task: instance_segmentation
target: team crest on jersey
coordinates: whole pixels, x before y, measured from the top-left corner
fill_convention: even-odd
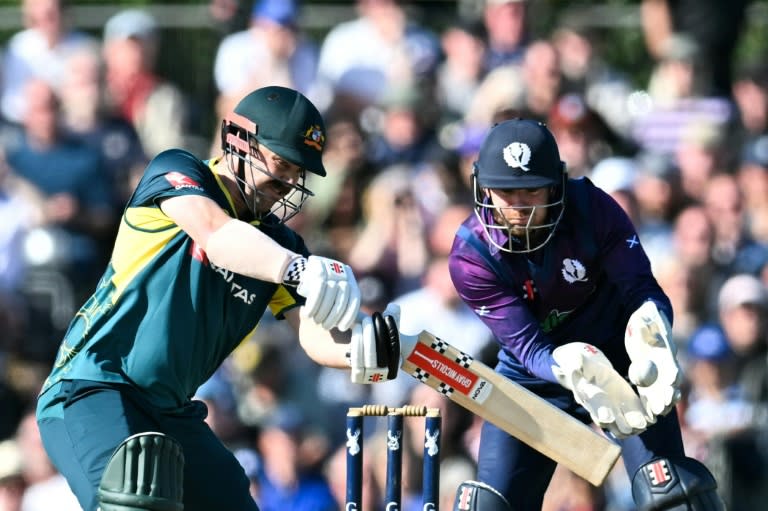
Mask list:
[[[175,189],[188,188],[202,189],[199,183],[194,180],[188,176],[176,171],[172,171],[165,174],[165,178]]]
[[[572,284],[576,282],[585,282],[589,279],[586,276],[586,269],[581,262],[575,259],[565,258],[563,261],[563,268],[560,270],[564,278],[568,283]]]
[[[519,168],[526,172],[530,170],[527,165],[529,164],[531,157],[531,149],[527,144],[519,142],[512,142],[503,149],[503,158],[508,165],[513,168]]]
[[[304,132],[304,143],[314,148],[319,151],[322,151],[325,141],[325,136],[319,125],[313,125]]]

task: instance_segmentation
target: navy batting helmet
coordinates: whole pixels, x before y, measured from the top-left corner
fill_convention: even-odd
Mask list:
[[[553,135],[545,125],[537,121],[525,119],[511,119],[495,125],[489,132],[481,146],[478,158],[474,165],[473,180],[475,199],[475,211],[486,232],[489,243],[502,250],[512,253],[526,253],[539,249],[551,239],[564,211],[566,172],[565,164],[560,159],[558,147]],[[493,203],[488,190],[538,189],[549,188],[549,203],[534,206],[524,205],[506,205],[501,207]],[[525,235],[513,235],[510,224],[504,220],[504,210],[516,210],[529,213],[531,219],[535,210],[546,209],[546,222],[537,225],[532,223],[524,227]]]

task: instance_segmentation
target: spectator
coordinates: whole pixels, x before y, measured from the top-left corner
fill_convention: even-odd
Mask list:
[[[633,189],[637,171],[637,163],[634,158],[624,157],[608,157],[597,162],[588,175],[595,185],[602,189],[614,198],[635,224],[639,226],[637,201]]]
[[[92,43],[93,39],[81,32],[69,28],[65,21],[64,2],[60,0],[23,0],[21,4],[24,29],[14,34],[7,42],[2,67],[3,86],[0,95],[0,109],[4,117],[11,122],[21,122],[25,114],[26,104],[25,92],[27,83],[34,79],[42,79],[52,87],[58,86],[66,75],[64,62],[70,54],[88,44]]]
[[[236,32],[225,37],[218,47],[214,64],[214,78],[219,95],[217,109],[220,116],[229,111],[239,99],[248,91],[268,85],[279,85],[295,89],[312,98],[314,93],[317,68],[318,50],[313,42],[305,37],[299,27],[300,0],[256,0],[250,16],[250,26],[245,30]]]
[[[22,464],[22,453],[16,441],[12,439],[0,440],[0,511],[21,511],[21,503],[26,484],[23,477]]]
[[[556,139],[560,148],[561,156],[566,163],[570,177],[577,177],[588,175],[593,166],[601,159],[613,155],[616,137],[597,112],[590,107],[583,96],[575,93],[569,93],[561,96],[557,99],[548,113],[546,122]]]
[[[366,191],[364,199],[364,226],[349,254],[349,264],[361,278],[361,283],[365,278],[377,280],[383,292],[366,305],[375,309],[378,305],[385,304],[395,296],[417,287],[426,268],[428,257],[424,215],[419,206],[411,184],[410,169],[398,166],[386,169],[376,176]]]
[[[728,278],[720,289],[718,295],[718,316],[735,357],[738,373],[747,398],[753,403],[761,407],[763,414],[759,419],[763,426],[768,426],[768,418],[765,414],[768,406],[768,365],[765,360],[768,355],[768,293],[765,286],[756,276],[748,274],[739,274]]]
[[[441,45],[444,56],[437,68],[436,79],[436,93],[438,103],[443,111],[442,116],[447,120],[460,119],[464,117],[484,75],[484,60],[487,50],[485,40],[486,32],[481,22],[460,20],[446,28],[440,35]]]
[[[485,67],[486,73],[501,66],[511,65],[517,65],[522,62],[528,41],[528,0],[484,0],[483,19],[487,34],[487,44],[488,50],[486,56]]]
[[[335,25],[326,35],[321,45],[318,68],[319,76],[327,89],[329,107],[333,104],[344,111],[358,113],[366,106],[375,105],[392,86],[409,86],[419,83],[421,79],[433,72],[438,62],[439,52],[439,42],[434,34],[407,16],[401,0],[355,0],[357,18]]]
[[[558,53],[563,82],[562,89],[563,93],[576,93],[583,97],[590,108],[603,118],[609,127],[623,138],[627,138],[629,123],[628,98],[634,88],[630,78],[625,72],[608,63],[602,54],[598,45],[595,30],[578,22],[563,23],[552,32],[552,41]]]
[[[736,177],[743,199],[743,206],[745,213],[745,223],[750,236],[762,244],[768,244],[768,135],[764,135],[746,144],[736,173]]]
[[[335,511],[337,506],[320,468],[323,460],[328,453],[328,446],[314,438],[301,410],[289,404],[283,404],[264,425],[258,439],[259,451],[262,455],[263,467],[262,477],[259,482],[259,507],[261,511]]]
[[[466,120],[469,124],[491,126],[493,117],[499,112],[514,110],[517,116],[546,122],[550,111],[554,106],[560,94],[561,80],[559,57],[555,48],[548,40],[538,39],[526,45],[522,59],[518,63],[499,66],[485,76],[478,89],[467,113]]]
[[[684,301],[679,302],[679,305],[685,304],[685,308],[674,308],[676,317],[675,324],[678,333],[686,332],[691,335],[690,327],[698,326],[703,322],[716,320],[710,314],[710,297],[719,290],[720,281],[714,277],[715,267],[712,259],[713,227],[704,208],[699,205],[690,205],[681,211],[674,221],[671,244],[672,252],[669,256],[677,261],[688,275],[685,280],[691,286]]]
[[[26,305],[21,293],[23,287],[26,270],[23,248],[23,242],[27,233],[34,227],[40,216],[29,195],[35,192],[24,190],[28,187],[12,176],[4,155],[0,152],[0,218],[4,219],[0,227],[0,330],[3,334],[0,343],[0,373],[6,358],[17,354],[25,336]]]
[[[759,63],[747,66],[739,72],[735,78],[732,89],[734,101],[738,110],[740,122],[743,133],[742,145],[746,145],[768,132],[768,69],[761,59]]]
[[[196,391],[195,399],[201,400],[206,405],[208,412],[205,421],[216,435],[223,442],[232,448],[243,442],[244,432],[244,427],[238,416],[238,403],[235,388],[227,371],[222,366]]]
[[[147,163],[141,142],[133,125],[106,105],[103,81],[103,70],[100,49],[97,45],[88,45],[71,53],[65,63],[66,73],[60,85],[62,120],[65,129],[78,139],[100,152],[105,171],[114,185],[115,207],[121,208],[134,188],[139,173]]]
[[[715,436],[744,429],[752,423],[752,407],[744,397],[743,390],[739,387],[734,370],[734,354],[722,328],[716,325],[708,324],[697,330],[688,342],[687,357],[687,372],[691,387],[684,418],[687,427],[705,440]]]
[[[66,280],[58,284],[59,304],[51,304],[49,313],[53,314],[57,307],[71,308],[76,306],[99,278],[98,269],[107,260],[108,252],[104,247],[114,234],[116,223],[111,181],[104,168],[99,152],[61,129],[61,117],[59,101],[51,87],[41,80],[34,80],[27,85],[26,92],[27,109],[24,119],[24,136],[18,147],[8,147],[7,159],[14,175],[28,182],[36,192],[42,213],[41,229],[33,233],[36,239],[50,247],[47,251],[39,248],[33,251],[30,263],[42,269],[51,268]],[[54,355],[58,332],[40,332],[42,342],[50,346],[50,352],[42,346],[36,356],[46,360]],[[55,331],[65,327],[65,322],[53,326]]]
[[[633,184],[633,192],[637,201],[637,228],[640,239],[651,251],[648,256],[653,260],[654,256],[658,255],[658,250],[653,250],[667,245],[672,231],[672,223],[678,210],[681,206],[681,193],[679,171],[672,159],[663,154],[647,152],[642,152],[635,157],[637,164],[635,178]]]
[[[728,135],[736,135],[737,116],[735,106],[731,100],[717,96],[705,95],[695,89],[694,84],[695,74],[694,63],[700,49],[688,38],[681,35],[670,39],[665,44],[663,56],[655,65],[648,81],[646,92],[635,96],[630,138],[643,149],[670,154],[676,154],[682,142],[689,142],[689,135],[706,133],[701,128],[707,129],[722,136],[726,130],[733,131]]]
[[[438,145],[435,138],[434,125],[434,103],[415,86],[396,86],[385,91],[378,105],[382,111],[381,123],[368,137],[368,153],[372,163],[379,168],[401,164],[417,166],[430,160],[437,152]]]
[[[149,158],[170,147],[195,149],[189,136],[190,107],[185,96],[177,86],[157,74],[154,69],[160,42],[157,22],[148,12],[136,9],[128,9],[119,12],[111,17],[104,26],[104,40],[103,53],[106,69],[107,101],[115,107],[122,117],[132,123],[139,136],[145,152]]]
[[[658,58],[675,35],[685,35],[699,48],[699,54],[695,62],[695,87],[699,94],[730,97],[732,79],[732,67],[736,49],[746,20],[746,10],[749,0],[735,0],[724,4],[718,0],[642,0],[641,5],[641,26],[647,48],[652,56]]]
[[[756,242],[749,234],[746,224],[742,196],[735,178],[729,174],[721,174],[712,178],[706,185],[704,196],[704,206],[713,228],[714,233],[712,255],[715,266],[716,277],[721,282],[732,275],[739,273],[758,275],[768,263],[768,246]],[[710,310],[715,311],[717,307],[714,302]],[[717,297],[713,297],[713,303]]]

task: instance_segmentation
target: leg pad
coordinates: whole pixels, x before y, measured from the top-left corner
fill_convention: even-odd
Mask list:
[[[98,492],[99,496],[100,511],[183,511],[183,483],[184,459],[181,445],[174,439],[161,433],[153,432],[144,432],[129,437],[120,444],[113,454],[102,476]]]

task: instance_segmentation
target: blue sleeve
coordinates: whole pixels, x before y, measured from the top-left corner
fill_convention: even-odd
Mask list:
[[[674,319],[670,301],[657,282],[652,272],[650,262],[639,240],[636,230],[628,216],[618,203],[605,192],[595,187],[592,203],[592,214],[594,219],[607,219],[608,221],[595,221],[596,232],[601,253],[601,263],[608,280],[615,286],[623,304],[630,313],[636,311],[646,300],[653,300],[661,311],[665,313],[671,324]]]

